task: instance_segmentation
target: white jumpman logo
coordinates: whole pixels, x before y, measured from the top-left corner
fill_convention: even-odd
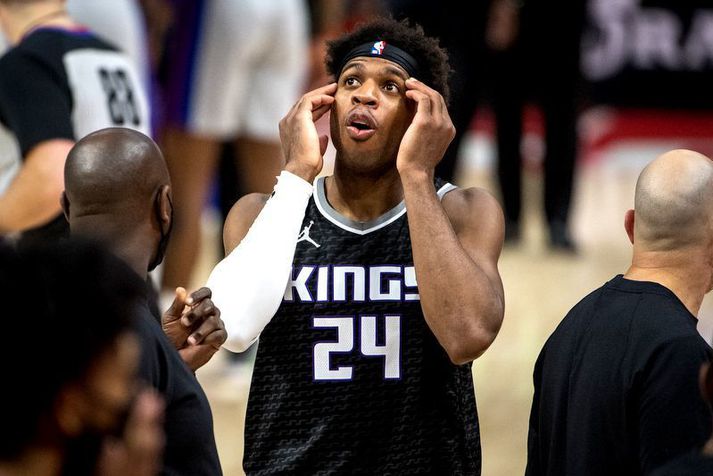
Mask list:
[[[306,241],[307,241],[312,244],[317,248],[318,248],[322,245],[316,243],[309,235],[310,228],[311,228],[314,222],[310,220],[310,224],[307,226],[305,226],[303,230],[298,236],[297,242]]]

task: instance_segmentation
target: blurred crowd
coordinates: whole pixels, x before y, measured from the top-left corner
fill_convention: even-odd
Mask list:
[[[494,173],[505,218],[505,245],[516,246],[523,241],[522,224],[523,113],[529,103],[541,110],[544,150],[542,165],[544,214],[549,248],[572,257],[580,250],[571,232],[571,205],[580,150],[577,123],[581,111],[595,99],[590,80],[610,81],[616,66],[626,73],[626,53],[632,62],[655,71],[663,63],[684,74],[713,67],[713,40],[709,51],[695,39],[713,38],[713,22],[697,17],[693,6],[687,12],[687,36],[666,44],[671,20],[659,11],[667,2],[656,3],[636,27],[640,49],[616,50],[617,22],[632,17],[637,1],[575,0],[556,5],[540,0],[482,0],[477,2],[412,0],[66,0],[56,0],[57,10],[28,22],[3,10],[14,2],[0,0],[0,19],[9,52],[37,28],[59,27],[96,33],[112,64],[97,84],[82,83],[81,66],[61,55],[47,85],[37,81],[41,92],[55,88],[64,96],[59,100],[27,93],[24,82],[9,78],[0,67],[0,110],[5,110],[0,133],[0,236],[36,251],[0,249],[0,284],[30,302],[23,289],[39,289],[47,300],[40,324],[76,343],[78,354],[53,359],[65,349],[50,338],[37,358],[57,366],[57,380],[42,385],[22,380],[36,368],[17,370],[13,377],[46,398],[24,403],[43,412],[32,421],[37,429],[58,420],[50,433],[58,449],[49,464],[71,464],[76,451],[56,434],[88,438],[93,464],[106,465],[105,474],[125,474],[134,459],[134,474],[155,474],[155,461],[164,445],[159,429],[165,401],[149,391],[132,398],[121,390],[138,384],[129,377],[139,364],[126,330],[131,326],[119,312],[136,300],[146,305],[146,292],[157,294],[148,304],[156,318],[177,299],[177,288],[193,282],[201,248],[202,217],[208,206],[219,211],[222,223],[238,197],[253,192],[270,193],[284,164],[278,123],[302,94],[331,81],[323,63],[326,42],[378,16],[391,16],[421,25],[428,36],[437,36],[448,51],[452,70],[449,111],[457,133],[436,172],[441,178],[458,185],[464,140],[485,106],[492,112],[497,163]],[[32,248],[68,234],[70,226],[88,227],[77,214],[79,198],[55,200],[66,186],[65,157],[79,140],[98,129],[118,125],[141,131],[157,143],[166,159],[173,197],[146,195],[148,216],[153,212],[166,227],[143,232],[151,252],[141,258],[139,285],[124,266],[88,244],[70,244],[56,249]],[[104,338],[97,343],[54,322],[65,310],[73,282],[88,286],[95,299],[81,304],[78,325]],[[60,116],[68,105],[97,104],[93,91],[109,95],[109,123],[85,115]],[[34,67],[11,56],[4,67],[33,84]],[[146,168],[123,178],[118,170],[107,173],[124,184],[144,182]],[[143,287],[144,273],[157,267],[166,252],[155,286]],[[89,315],[108,310],[114,313],[93,330]],[[199,325],[194,323],[175,349],[186,350]],[[183,295],[177,318],[185,316],[193,301]],[[33,446],[42,435],[28,431],[21,442]],[[710,393],[713,373],[706,367],[701,381]],[[10,458],[22,453],[19,444],[1,455]],[[89,401],[96,407],[88,413],[75,409]],[[87,144],[87,158],[102,144]],[[130,231],[119,227],[109,231],[117,237]],[[79,156],[75,177],[82,177],[82,160]],[[51,46],[38,46],[48,56],[55,53]],[[126,144],[150,147],[132,137]],[[24,401],[8,399],[8,405],[21,406]],[[110,445],[102,438],[107,435],[117,439]],[[54,130],[40,124],[45,117]],[[117,380],[103,381],[103,372]],[[220,323],[209,331],[223,332]],[[115,285],[121,296],[109,291]]]

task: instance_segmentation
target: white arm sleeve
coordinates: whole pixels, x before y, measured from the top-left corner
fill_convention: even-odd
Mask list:
[[[282,300],[289,280],[298,236],[304,217],[307,204],[313,189],[308,182],[286,171],[282,171],[273,193],[239,245],[213,269],[206,284],[212,291],[212,300],[220,310],[228,335],[224,347],[235,352],[243,352],[254,342],[276,312]]]

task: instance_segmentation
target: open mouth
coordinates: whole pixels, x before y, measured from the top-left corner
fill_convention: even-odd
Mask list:
[[[375,134],[377,126],[376,127],[376,122],[369,112],[357,111],[353,111],[347,116],[346,123],[346,127],[350,137],[356,140],[365,140]]]

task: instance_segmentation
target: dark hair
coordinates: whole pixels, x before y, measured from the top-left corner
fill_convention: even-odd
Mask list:
[[[448,103],[449,95],[448,77],[451,72],[446,51],[439,46],[438,39],[426,36],[421,26],[415,24],[411,25],[408,20],[397,21],[392,18],[381,18],[360,26],[355,30],[327,43],[327,54],[325,62],[327,71],[338,79],[342,59],[353,49],[361,44],[383,40],[405,51],[415,58],[419,65],[422,77],[417,78],[440,93]]]
[[[18,251],[0,243],[0,293],[2,300],[3,343],[0,347],[0,360],[3,364],[3,376],[6,386],[0,394],[0,418],[3,428],[0,434],[0,460],[13,460],[38,439],[42,423],[51,413],[60,391],[69,383],[80,382],[97,358],[110,350],[120,334],[130,329],[138,300],[145,294],[145,284],[123,262],[94,245],[84,242],[69,241],[51,246],[24,247]]]

